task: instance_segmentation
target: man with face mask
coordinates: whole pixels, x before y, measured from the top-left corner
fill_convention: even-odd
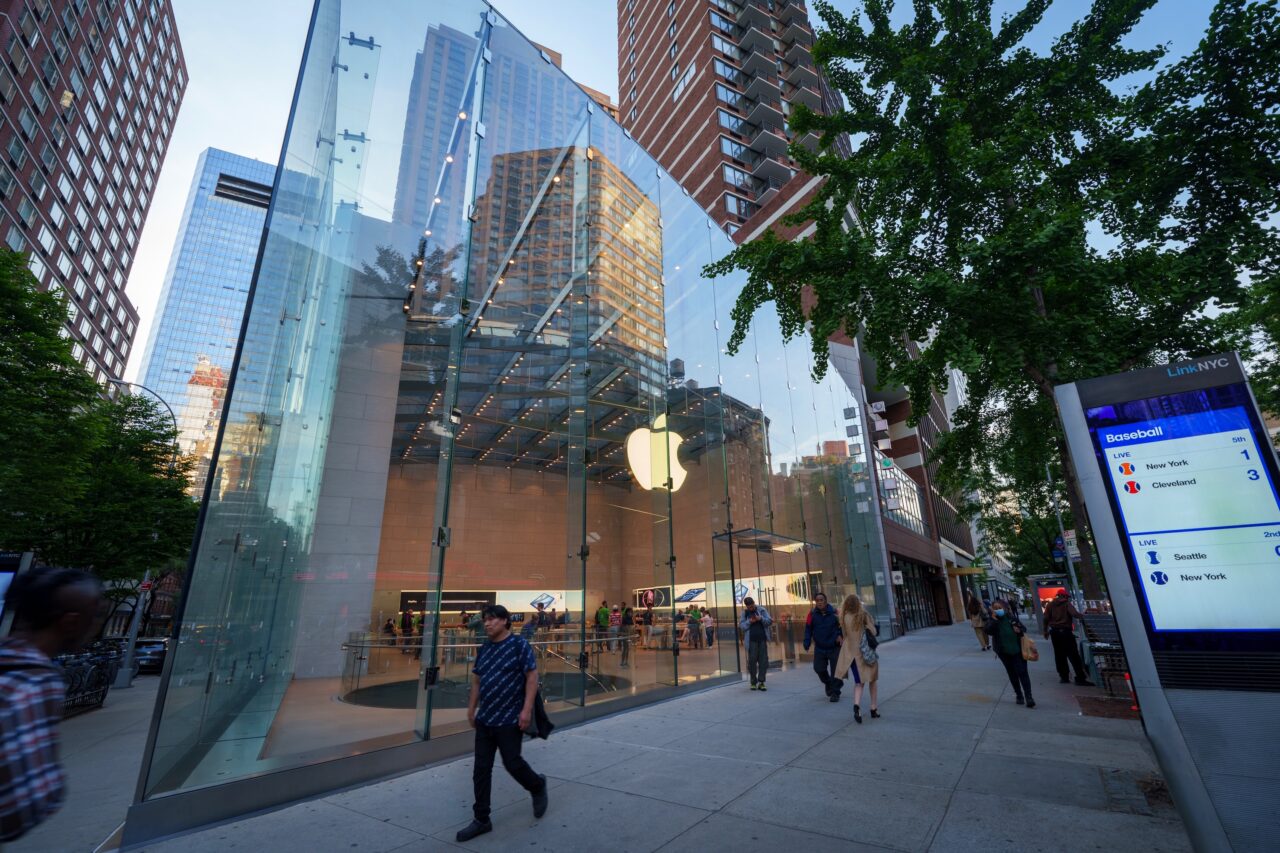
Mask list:
[[[1016,697],[1016,703],[1033,709],[1036,705],[1032,695],[1026,659],[1022,658],[1021,639],[1026,633],[1025,627],[1003,600],[997,599],[992,604],[992,618],[987,621],[985,631],[992,639],[992,644],[996,654],[1005,668]]]
[[[823,685],[829,701],[834,703],[839,701],[843,680],[834,676],[842,640],[839,614],[829,604],[824,593],[819,592],[814,595],[814,606],[807,616],[803,644],[807,652],[814,645],[813,667]]]
[[[5,606],[15,614],[11,635],[0,643],[0,841],[14,841],[51,816],[61,805],[65,795],[64,772],[58,762],[58,724],[61,719],[66,687],[61,670],[52,660],[55,656],[78,651],[99,629],[103,613],[102,586],[96,577],[75,569],[39,568],[15,577],[6,594]]]

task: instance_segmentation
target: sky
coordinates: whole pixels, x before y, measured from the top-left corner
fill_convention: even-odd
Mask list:
[[[199,155],[209,146],[272,163],[278,160],[312,6],[311,0],[172,0],[190,79],[126,288],[139,313],[140,323],[125,378],[136,379]],[[616,96],[616,5],[614,0],[501,0],[495,6],[525,36],[563,54],[564,71],[582,84]],[[1173,58],[1193,48],[1208,23],[1210,0],[1161,0],[1127,40],[1135,48],[1167,43]],[[1057,0],[1027,42],[1034,48],[1046,46],[1088,7],[1082,0]],[[1021,0],[996,0],[996,16],[1023,6]],[[860,5],[856,0],[835,0],[834,6],[846,15]],[[903,22],[910,13],[911,3],[901,0],[894,18]],[[448,0],[423,0],[424,6]]]

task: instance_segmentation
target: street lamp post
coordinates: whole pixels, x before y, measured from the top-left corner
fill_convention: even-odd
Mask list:
[[[146,599],[149,595],[151,571],[148,569],[140,586],[131,617],[123,664],[113,683],[113,689],[132,688],[133,665],[136,654],[136,643],[141,613]],[[110,383],[119,386],[134,386],[148,392],[163,404],[172,421],[175,433],[175,440],[170,465],[170,473],[176,468],[179,449],[176,435],[179,431],[176,417],[172,408],[158,393],[142,384],[116,379],[109,379]]]

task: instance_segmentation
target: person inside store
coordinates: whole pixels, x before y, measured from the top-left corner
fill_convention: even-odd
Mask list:
[[[631,646],[634,641],[635,621],[633,608],[629,602],[622,606],[621,617],[621,642],[622,646],[620,668],[629,668]]]
[[[485,606],[480,615],[487,641],[480,649],[474,665],[467,712],[467,720],[475,730],[473,777],[474,801],[472,822],[456,834],[456,841],[465,842],[492,830],[490,801],[495,754],[500,753],[504,768],[531,796],[534,818],[541,818],[548,808],[548,787],[546,777],[535,772],[521,755],[524,733],[533,723],[534,704],[538,688],[537,664],[532,648],[524,639],[511,631],[511,615],[503,605]]]
[[[705,609],[702,614],[701,622],[705,636],[706,645],[709,649],[714,646],[715,620],[711,613],[710,609]]]
[[[382,631],[384,642],[388,645],[395,645],[397,634],[394,619],[388,618],[382,626]]]

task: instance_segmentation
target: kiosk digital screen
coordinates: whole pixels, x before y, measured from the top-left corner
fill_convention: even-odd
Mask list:
[[[1274,458],[1246,384],[1232,384],[1086,408],[1086,420],[1110,496],[1150,630],[1168,636],[1167,632],[1274,631],[1280,629],[1280,497],[1277,487]]]

